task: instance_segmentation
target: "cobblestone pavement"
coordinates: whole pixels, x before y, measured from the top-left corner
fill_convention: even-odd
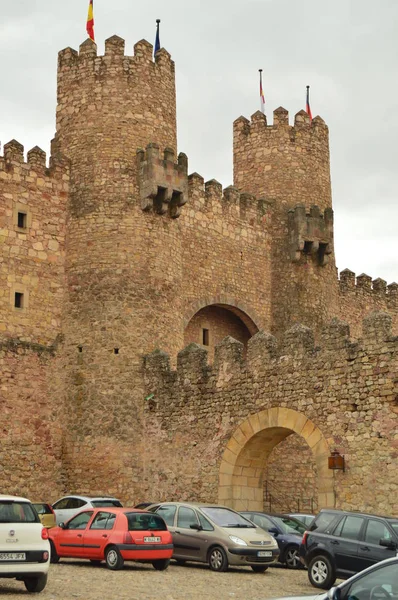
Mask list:
[[[184,566],[178,566],[173,561],[167,571],[161,572],[155,571],[151,565],[127,563],[122,571],[111,571],[104,566],[94,566],[86,561],[63,560],[58,565],[51,565],[47,586],[43,592],[35,596],[27,593],[23,583],[14,580],[0,579],[0,597],[19,600],[35,597],[39,600],[174,600],[259,600],[291,595],[310,595],[318,592],[308,582],[307,574],[305,570],[294,571],[279,567],[270,568],[263,574],[255,574],[248,568],[232,568],[225,573],[217,573],[210,571],[208,567],[192,563]]]

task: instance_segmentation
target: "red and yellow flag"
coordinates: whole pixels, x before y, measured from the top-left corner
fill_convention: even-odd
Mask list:
[[[91,40],[95,42],[94,31],[94,27],[93,6],[93,0],[89,0],[88,17],[87,16],[86,30],[88,35]]]

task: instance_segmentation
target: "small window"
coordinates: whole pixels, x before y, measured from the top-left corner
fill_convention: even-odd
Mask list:
[[[119,348],[114,348],[114,354],[119,354]]]
[[[24,304],[23,299],[24,301],[24,294],[20,292],[15,292],[14,301],[14,307],[17,308],[23,308]]]
[[[202,328],[202,344],[206,346],[209,346],[209,329]]]
[[[365,541],[368,543],[379,545],[381,539],[386,540],[391,540],[392,537],[391,534],[385,525],[380,521],[374,520],[372,519],[368,521],[366,532]]]
[[[17,215],[17,226],[22,229],[26,229],[27,227],[27,214],[23,212],[18,212]]]
[[[91,524],[90,529],[108,530],[112,529],[115,522],[116,516],[114,513],[102,512],[101,510],[96,516]]]
[[[347,516],[344,522],[340,532],[335,531],[334,535],[340,535],[340,537],[355,540],[359,540],[359,534],[363,524],[364,520],[363,518],[351,516]]]
[[[198,519],[199,517],[200,524],[202,527],[203,531],[212,531],[215,529],[214,528],[211,524],[201,513],[197,513]]]

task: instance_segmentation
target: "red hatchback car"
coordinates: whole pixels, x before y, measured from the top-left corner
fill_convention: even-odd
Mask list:
[[[120,508],[111,507],[88,510],[81,512],[66,523],[48,530],[51,547],[51,563],[57,563],[61,557],[89,559],[93,564],[99,564],[104,559],[108,568],[115,570],[122,569],[125,560],[151,563],[156,570],[163,570],[168,567],[173,551],[172,537],[164,521],[159,515],[131,508]]]

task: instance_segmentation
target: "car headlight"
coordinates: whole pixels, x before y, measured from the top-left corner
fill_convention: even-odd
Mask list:
[[[230,535],[229,537],[233,543],[234,543],[241,546],[247,546],[247,544],[245,541],[238,537],[233,535]]]

